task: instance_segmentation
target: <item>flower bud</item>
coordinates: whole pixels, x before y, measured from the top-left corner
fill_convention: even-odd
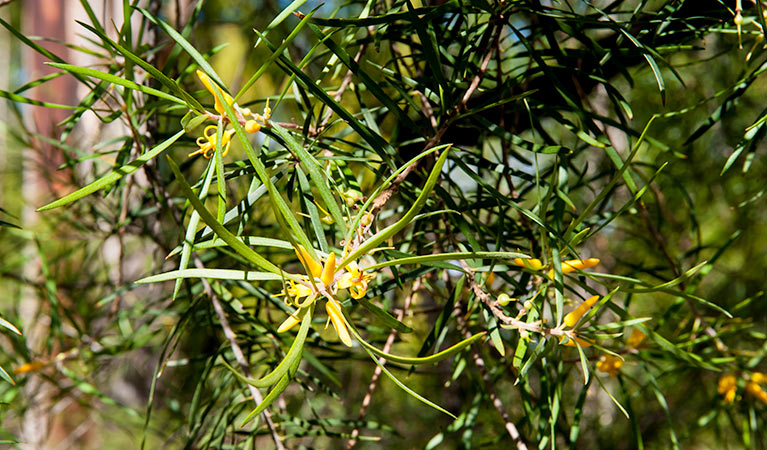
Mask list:
[[[335,274],[336,262],[336,257],[335,253],[331,251],[326,262],[321,275],[321,281],[325,286],[329,286],[333,282]]]
[[[323,267],[316,261],[310,256],[307,251],[300,246],[294,249],[299,259],[304,266],[309,270],[310,274],[314,277],[320,277],[323,271]]]
[[[504,307],[509,304],[512,300],[509,295],[505,293],[501,293],[497,298],[497,302],[500,306]]]
[[[261,128],[261,124],[254,120],[248,120],[245,124],[244,128],[247,133],[254,133],[258,132]]]

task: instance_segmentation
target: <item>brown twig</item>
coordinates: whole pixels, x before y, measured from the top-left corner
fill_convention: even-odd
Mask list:
[[[487,372],[484,360],[480,355],[475,343],[471,347],[473,360],[483,380],[487,392],[492,402],[494,407],[500,415],[504,423],[504,427],[509,435],[515,443],[518,450],[527,450],[527,447],[514,423],[512,421],[503,404],[498,396]],[[454,315],[456,318],[459,328],[466,338],[470,338],[472,335],[468,328],[464,318],[465,306],[460,302],[456,302]],[[472,281],[474,277],[466,277]]]

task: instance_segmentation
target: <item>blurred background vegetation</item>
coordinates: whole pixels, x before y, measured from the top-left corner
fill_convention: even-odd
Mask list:
[[[767,236],[765,137],[765,5],[749,1],[697,0],[529,1],[525,0],[383,1],[73,1],[18,0],[0,3],[0,263],[1,442],[21,448],[539,448],[765,448],[767,411],[759,376],[767,370],[765,287]],[[521,252],[557,269],[560,261],[592,257],[602,261],[589,271],[552,277],[503,259],[478,258],[380,268],[366,296],[371,309],[345,298],[345,316],[375,345],[401,355],[432,354],[478,332],[490,335],[435,365],[386,364],[407,386],[457,416],[453,418],[416,400],[384,375],[358,344],[349,349],[339,342],[322,312],[314,321],[295,380],[259,420],[241,423],[258,401],[220,362],[237,360],[233,342],[242,348],[253,376],[279,364],[295,333],[275,333],[286,316],[278,283],[186,278],[174,301],[174,282],[136,284],[142,278],[178,269],[181,245],[212,238],[203,225],[190,227],[192,210],[164,155],[94,193],[53,211],[35,210],[121,167],[178,132],[188,107],[43,63],[52,61],[87,67],[176,95],[128,57],[125,48],[161,71],[213,112],[213,100],[194,75],[199,63],[156,20],[179,32],[208,61],[233,96],[255,75],[259,75],[237,102],[260,113],[269,97],[274,120],[319,161],[345,216],[354,217],[363,202],[340,195],[368,197],[388,176],[425,150],[451,143],[448,160],[420,218],[371,256],[379,262],[407,256],[466,251]],[[328,217],[326,201],[284,138],[267,126],[250,140],[316,249],[340,251],[347,229]],[[238,141],[224,161],[226,194],[207,196],[208,209],[233,212],[227,228],[236,235],[288,239],[277,214],[260,181]],[[395,222],[417,198],[437,158],[431,154],[414,165],[377,212],[376,229]],[[560,345],[556,331],[563,315],[589,297],[617,290],[579,332],[595,346],[581,349]],[[167,150],[193,188],[201,189],[210,160],[188,157],[204,127],[191,128]],[[254,270],[244,256],[227,246],[195,250],[188,267]],[[283,248],[265,248],[262,254],[285,270],[302,272],[295,255]],[[541,333],[498,327],[505,317],[543,321]],[[598,370],[608,350],[624,358],[620,372]],[[388,322],[373,313],[379,307],[393,315]],[[497,303],[502,292],[519,301]],[[216,174],[210,192],[222,193]],[[648,338],[629,342],[637,329]]]

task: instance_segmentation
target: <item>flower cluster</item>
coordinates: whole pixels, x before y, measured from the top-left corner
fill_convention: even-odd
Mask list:
[[[231,96],[219,88],[219,91],[227,104],[233,108],[238,120],[243,123],[245,131],[252,134],[258,132],[270,117],[271,111],[267,102],[263,115],[253,113],[247,108],[243,108],[238,105]],[[190,157],[200,154],[206,159],[210,159],[215,152],[217,143],[218,125],[208,125],[203,132],[203,136],[199,137],[196,142],[199,148],[197,151],[193,152],[188,155]],[[197,70],[197,75],[205,87],[214,97],[215,101],[214,108],[219,115],[225,115],[225,108],[219,99],[214,89],[212,80],[202,70]],[[221,149],[222,147],[222,156],[226,156],[228,152],[231,142],[231,138],[236,130],[225,128],[222,132]]]
[[[326,299],[326,309],[329,319],[341,341],[348,346],[352,345],[351,337],[343,315],[341,307],[336,297],[340,289],[348,289],[353,299],[360,299],[366,294],[369,281],[375,277],[375,273],[364,273],[364,269],[360,269],[355,261],[350,262],[344,269],[337,270],[335,253],[330,252],[324,265],[312,258],[306,250],[300,247],[295,250],[300,261],[307,269],[310,275],[302,276],[297,281],[289,280],[286,287],[276,296],[284,296],[286,304],[295,306],[301,311],[322,296]],[[300,313],[293,313],[278,327],[278,332],[284,332],[289,330],[299,323],[301,319]],[[320,283],[315,282],[318,277]]]
[[[745,382],[745,392],[761,402],[767,404],[767,392],[763,386],[767,384],[767,373],[754,372],[747,375],[747,379]],[[717,391],[719,395],[723,395],[725,403],[734,403],[737,394],[738,386],[738,380],[734,374],[726,374],[719,378]]]
[[[588,269],[597,265],[601,262],[598,258],[589,258],[584,260],[568,260],[561,263],[561,270],[564,275],[578,270]],[[537,271],[543,268],[544,266],[540,259],[534,258],[529,258],[525,259],[521,258],[516,258],[512,260],[515,265]],[[548,278],[553,279],[554,275],[554,270],[550,269],[548,273]]]
[[[600,358],[596,365],[597,370],[608,374],[612,377],[616,377],[620,371],[623,365],[623,360],[619,357],[613,355],[607,354],[603,354]]]

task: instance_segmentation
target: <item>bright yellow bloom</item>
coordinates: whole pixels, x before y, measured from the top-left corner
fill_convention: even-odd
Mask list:
[[[767,374],[758,372],[755,372],[751,374],[751,380],[756,383],[761,384],[767,384]]]
[[[323,269],[322,265],[318,262],[314,260],[304,248],[299,246],[300,247],[294,249],[300,261],[309,271],[311,276],[316,278],[321,276]]]
[[[612,377],[616,377],[620,371],[623,364],[623,360],[613,355],[606,354],[601,356],[599,361],[597,362],[596,367],[600,372],[608,373]]]
[[[737,387],[737,381],[735,376],[731,374],[728,374],[721,377],[718,382],[718,393],[725,395],[725,403],[733,403],[735,398]]]
[[[237,117],[231,120],[237,120],[241,123],[244,122],[244,130],[248,133],[257,133],[270,117],[271,111],[267,102],[264,112],[264,115],[254,114],[247,108],[243,109],[237,105],[232,97],[221,89],[219,89],[222,96],[229,105],[234,108]],[[201,154],[207,159],[211,158],[215,152],[217,137],[217,125],[210,125],[204,129],[203,135],[197,139],[197,144],[201,149],[188,155],[190,157]],[[197,70],[197,75],[208,91],[214,96],[215,102],[214,108],[221,115],[225,114],[225,109],[215,92],[212,80],[202,70]],[[229,130],[224,129],[221,145],[222,149],[222,154],[225,156],[228,152],[232,135],[236,132],[233,129]],[[245,120],[247,116],[252,116],[255,120]]]
[[[199,150],[188,155],[190,157],[201,154],[207,159],[211,158],[215,152],[217,137],[217,125],[209,125],[204,130],[203,136],[199,137],[196,142],[200,148]],[[222,138],[222,156],[227,156],[231,142],[231,137],[235,132],[235,130],[231,129],[224,132]]]
[[[346,346],[351,347],[352,343],[350,335],[345,323],[344,320],[340,305],[337,302],[328,296],[326,304],[326,310],[332,324],[339,338]]]
[[[202,70],[197,70],[196,73],[198,77],[201,81],[205,87],[213,96],[215,100],[214,109],[220,114],[224,114],[225,110],[213,88],[213,83],[211,79]],[[234,102],[233,98],[222,89],[219,86],[219,90],[222,96],[229,105],[231,106]]]
[[[299,307],[302,307],[314,301],[318,294],[317,292],[307,285],[301,282],[296,283],[292,280],[287,281],[288,286],[279,293],[274,296],[286,296],[285,304],[292,304],[289,299],[293,299],[292,303]],[[307,296],[307,301],[301,302],[299,300]]]
[[[600,260],[597,258],[589,258],[584,260],[568,260],[561,263],[561,270],[563,274],[574,272],[576,270],[581,270],[590,268],[595,266],[599,264]],[[549,272],[549,278],[554,278],[554,271],[552,268]]]
[[[534,270],[540,270],[543,266],[542,262],[538,259],[534,258],[514,258],[513,263],[519,266]]]
[[[250,134],[257,132],[261,129],[261,124],[259,123],[255,120],[247,120],[245,124],[244,128],[247,133],[252,133]]]
[[[375,274],[366,274],[361,271],[355,261],[348,264],[346,273],[343,274],[337,284],[338,288],[343,289],[349,289],[351,296],[355,299],[359,299],[365,296],[369,280],[375,277]]]
[[[755,382],[751,381],[746,384],[746,391],[753,396],[764,403],[767,403],[767,394],[759,384]]]
[[[565,326],[570,327],[574,327],[578,322],[588,311],[592,307],[596,304],[599,299],[599,296],[593,296],[585,301],[575,309],[569,313],[565,316],[563,322]]]

